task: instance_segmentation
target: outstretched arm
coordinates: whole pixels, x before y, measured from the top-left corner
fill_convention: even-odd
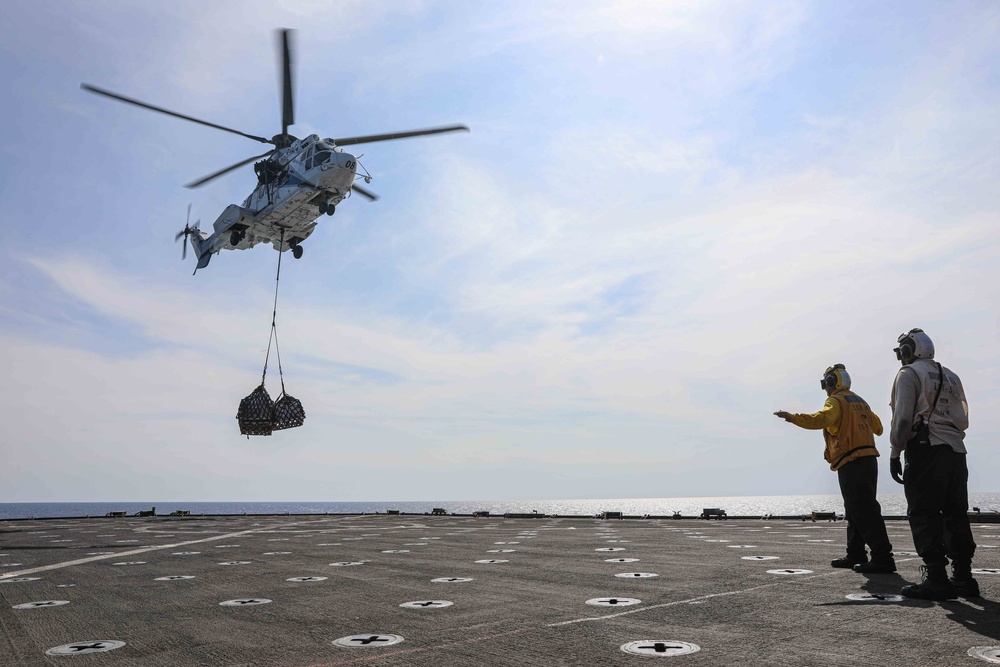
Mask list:
[[[817,430],[822,429],[839,424],[840,417],[840,410],[839,403],[831,397],[827,399],[822,409],[816,413],[811,414],[795,413],[789,413],[785,411],[778,411],[773,414],[804,429]]]

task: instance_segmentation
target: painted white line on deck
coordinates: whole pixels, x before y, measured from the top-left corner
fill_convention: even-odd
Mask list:
[[[631,614],[638,613],[643,611],[699,602],[718,597],[741,594],[776,586],[790,584],[800,584],[809,580],[848,573],[853,571],[845,569],[801,578],[796,581],[787,580],[777,581],[745,589],[709,594],[682,600],[641,607],[608,615],[582,618],[549,624],[545,627],[554,627],[592,621],[605,620]],[[909,560],[915,560],[915,557],[905,559],[897,559],[897,562],[905,562]]]
[[[843,570],[802,578],[795,581],[783,580],[744,589],[710,594],[687,599],[643,607],[618,613],[601,616],[582,618],[539,626],[521,627],[509,631],[430,646],[383,653],[351,659],[312,664],[308,667],[327,667],[383,660],[389,657],[405,654],[440,650],[468,644],[491,640],[527,632],[533,632],[546,628],[557,627],[591,621],[600,621],[649,610],[702,601],[717,597],[736,595],[776,586],[798,584],[813,579],[846,574],[849,571]]]
[[[11,578],[64,568],[87,563],[154,551],[231,538],[253,533],[302,524],[303,520],[296,522],[259,527],[253,529],[199,539],[162,545],[150,546],[132,550],[85,558],[1,574],[0,581]]]
[[[581,618],[549,624],[544,627],[555,627],[593,621],[600,621],[650,610],[703,601],[714,598],[741,594],[755,591],[771,587],[805,582],[813,579],[837,575],[846,573],[846,569],[844,572],[832,572],[801,578],[794,582],[790,580],[781,580],[744,589],[709,594],[686,599],[647,606],[608,615]]]

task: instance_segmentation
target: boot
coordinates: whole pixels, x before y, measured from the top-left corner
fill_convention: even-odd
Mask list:
[[[890,555],[877,558],[873,558],[870,562],[858,564],[853,567],[853,571],[864,574],[887,574],[896,572],[897,568],[893,556]]]
[[[913,598],[939,601],[957,599],[956,587],[949,581],[944,565],[934,565],[932,566],[921,566],[920,570],[922,579],[921,583],[904,586],[901,591],[902,596]]]
[[[957,594],[964,597],[980,597],[980,592],[978,582],[973,577],[971,571],[971,561],[967,562],[961,562],[952,561],[952,570],[953,576],[949,579],[955,589]]]
[[[846,556],[831,561],[831,567],[849,569],[853,568],[857,565],[867,564],[868,560],[867,556],[863,556],[859,559],[851,556]]]

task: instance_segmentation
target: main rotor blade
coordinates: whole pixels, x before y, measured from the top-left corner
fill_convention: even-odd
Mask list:
[[[185,185],[185,187],[193,189],[198,187],[212,180],[249,163],[272,154],[275,150],[271,150],[263,154],[246,159],[191,183]]]
[[[371,192],[355,184],[353,184],[351,189],[357,192],[361,195],[367,198],[371,201],[375,201],[378,200],[378,196]]]
[[[283,66],[282,73],[283,77],[282,84],[282,134],[287,136],[289,126],[294,125],[293,96],[293,87],[291,67],[290,44],[290,36],[291,30],[286,29],[281,31]]]
[[[464,125],[456,125],[454,126],[385,134],[362,136],[334,139],[334,143],[339,146],[342,146],[398,139],[417,136],[437,134],[456,131],[470,131],[468,127]]]
[[[81,88],[87,91],[100,95],[179,118],[232,133],[264,143],[273,143],[270,139],[249,134],[233,129],[172,111],[117,94],[85,83],[81,83]]]

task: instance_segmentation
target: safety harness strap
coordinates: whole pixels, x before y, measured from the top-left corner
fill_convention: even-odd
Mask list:
[[[843,460],[847,457],[859,451],[869,449],[873,449],[877,451],[877,448],[873,445],[863,445],[849,450],[843,454],[834,462],[831,465],[832,468],[836,469]]]

